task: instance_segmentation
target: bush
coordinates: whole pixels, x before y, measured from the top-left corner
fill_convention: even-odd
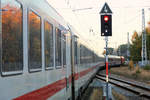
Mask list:
[[[136,70],[136,74],[140,74],[141,72],[139,68]]]
[[[146,70],[150,70],[150,65],[146,65],[146,67],[145,65],[143,69]]]
[[[129,62],[129,67],[130,71],[132,69],[134,69],[134,64],[132,60],[130,61]]]

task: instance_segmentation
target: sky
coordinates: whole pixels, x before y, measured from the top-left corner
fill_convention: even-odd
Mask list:
[[[103,6],[106,1],[113,13],[112,16],[112,37],[109,37],[109,42],[108,46],[110,47],[117,48],[120,44],[124,44],[127,43],[127,33],[129,32],[130,41],[135,30],[140,34],[140,33],[142,30],[142,10],[144,7],[145,13],[145,24],[147,27],[147,23],[150,19],[150,0],[47,0],[50,4],[53,7],[63,16],[65,20],[71,24],[77,30],[80,35],[81,33],[83,38],[84,36],[85,41],[87,41],[92,42],[94,47],[98,50],[103,51],[103,49],[105,46],[105,44],[104,37],[101,37],[100,32],[101,32],[100,25],[100,17],[99,13]],[[88,31],[92,29],[94,31],[90,32],[92,31]],[[77,10],[79,9],[85,9],[83,10]],[[87,9],[90,8],[92,9]]]

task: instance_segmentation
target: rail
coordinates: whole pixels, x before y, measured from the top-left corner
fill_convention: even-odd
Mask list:
[[[137,82],[133,82],[123,79],[119,79],[116,77],[109,77],[109,83],[113,84],[121,88],[125,89],[134,93],[140,96],[141,97],[148,98],[149,100],[150,96],[150,87],[149,86],[145,86],[135,83]],[[103,74],[97,74],[96,77],[98,79],[105,81],[106,79],[105,75]]]

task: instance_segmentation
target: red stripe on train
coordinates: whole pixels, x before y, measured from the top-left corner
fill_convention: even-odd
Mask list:
[[[23,96],[18,97],[12,100],[45,100],[52,96],[58,92],[66,87],[66,78],[65,78],[61,80],[59,80],[49,85],[45,86],[41,88],[28,93],[23,95]],[[82,77],[87,74],[95,68],[98,66],[93,66],[95,67],[90,68],[79,73],[76,73],[75,76],[75,80],[78,80],[80,76],[81,77]],[[71,83],[71,75],[69,78],[69,83]]]
[[[36,90],[32,92],[26,94],[15,99],[13,100],[45,100],[50,97],[57,93],[59,91],[63,89],[64,88],[65,88],[66,81],[65,78],[61,80],[59,80],[47,86],[45,86],[42,88]]]

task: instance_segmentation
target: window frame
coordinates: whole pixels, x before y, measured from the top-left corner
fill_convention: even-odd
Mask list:
[[[22,63],[22,69],[17,71],[14,71],[4,72],[2,68],[3,67],[2,64],[2,53],[3,55],[2,48],[3,50],[2,45],[1,43],[0,45],[0,49],[1,47],[0,52],[0,72],[2,77],[10,76],[19,75],[23,74],[24,66],[24,58],[23,60],[24,54],[24,50],[23,45],[24,47],[23,38],[24,38],[23,35],[24,34],[23,29],[24,25],[23,27],[23,15],[24,11],[23,8],[23,4],[17,0],[12,0],[21,6],[20,7],[20,8],[22,12],[21,16],[22,20],[21,23],[22,21],[22,27],[21,25],[22,31],[21,29],[22,37],[22,60],[23,58]],[[3,35],[2,30],[2,12],[0,12],[0,21],[1,19],[0,28],[1,28],[0,35],[0,41],[2,44],[2,33]],[[2,4],[0,0],[0,9],[2,9]]]
[[[50,23],[50,21],[48,21],[47,19],[44,19],[44,58],[46,58],[46,56],[45,56],[45,22],[46,22],[52,26],[52,41],[53,43],[52,43],[52,52],[53,52],[53,55],[52,55],[53,56],[53,62],[52,63],[53,63],[53,65],[49,67],[46,67],[46,65],[45,65],[45,70],[51,70],[54,69],[54,31],[53,30],[55,28],[54,25],[52,23]],[[44,62],[46,62],[46,59],[45,60]],[[50,41],[50,40],[49,41]],[[46,63],[45,64],[46,64]]]
[[[32,8],[28,8],[27,13],[27,20],[28,34],[28,71],[29,73],[33,73],[42,71],[42,29],[43,31],[42,26],[42,18],[39,13]],[[29,47],[30,49],[29,44],[30,46],[30,29],[29,20],[29,16],[30,10],[32,12],[40,18],[40,32],[41,34],[40,35],[41,39],[40,37],[41,41],[40,43],[41,45],[41,64],[40,68],[32,69],[31,69],[29,65],[30,58],[29,54],[30,54],[29,50],[30,51]]]

